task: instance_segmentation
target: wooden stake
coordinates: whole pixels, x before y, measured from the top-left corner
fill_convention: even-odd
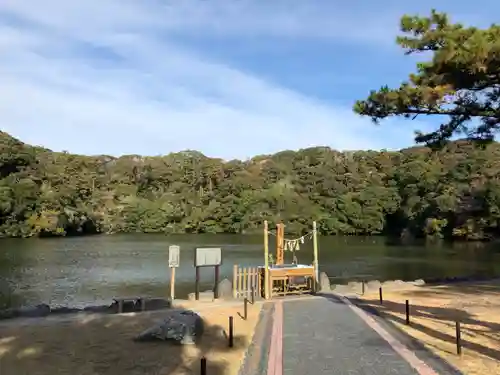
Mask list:
[[[199,286],[200,280],[200,267],[196,266],[195,269],[196,274],[195,285],[195,299],[198,300],[199,300],[199,296],[200,290]]]
[[[379,287],[379,296],[380,304],[383,304],[383,300],[382,287]]]
[[[169,268],[171,269],[170,288],[170,297],[172,301],[175,299],[175,278],[176,268],[174,267]]]
[[[264,270],[264,295],[266,300],[269,299],[269,249],[268,228],[268,224],[267,220],[265,221],[264,222],[264,259],[265,263]]]
[[[410,323],[410,315],[409,300],[406,300],[406,325],[409,325]]]
[[[207,375],[207,361],[205,357],[202,357],[200,361],[200,375]]]
[[[313,264],[315,272],[315,284],[314,282],[315,293],[318,289],[319,277],[319,270],[318,253],[318,249],[317,230],[317,226],[316,221],[313,221],[313,257],[314,255]]]
[[[457,355],[461,355],[462,352],[461,347],[461,335],[460,322],[458,321],[456,321],[456,345]]]
[[[215,265],[214,276],[214,284],[215,282],[214,289],[214,299],[218,299],[219,297],[219,287],[220,269],[218,264],[216,267]]]
[[[244,299],[244,312],[243,317],[244,315],[244,320],[247,320],[248,316],[248,299],[246,296]]]
[[[233,347],[234,345],[234,320],[232,316],[230,316],[229,319],[229,330],[228,341],[228,345],[229,347]]]
[[[233,289],[233,298],[237,299],[237,291],[238,273],[238,266],[236,263],[233,267],[233,281],[232,285]]]

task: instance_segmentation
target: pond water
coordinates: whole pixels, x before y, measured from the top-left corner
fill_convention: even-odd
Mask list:
[[[184,298],[194,290],[195,271],[193,265],[194,248],[199,247],[221,247],[223,252],[223,264],[221,268],[221,277],[232,278],[233,265],[254,266],[263,265],[263,236],[221,235],[178,235],[174,236],[135,234],[131,235],[108,235],[44,239],[10,239],[0,240],[0,308],[25,306],[40,303],[55,305],[85,306],[91,304],[108,304],[114,296],[140,296],[169,297],[170,272],[168,266],[168,246],[180,245],[180,265],[176,273],[176,297]],[[413,280],[421,278],[464,276],[500,276],[500,253],[493,245],[469,244],[446,246],[442,244],[412,245],[394,245],[382,237],[326,237],[319,237],[319,256],[320,270],[326,272],[332,279],[332,283],[340,283],[352,280]],[[312,245],[309,240],[296,253],[299,263],[312,264]],[[208,268],[201,271],[202,290],[212,289],[213,285],[213,269]],[[285,262],[291,263],[291,252],[286,252]],[[270,251],[274,252],[273,240],[270,236]]]

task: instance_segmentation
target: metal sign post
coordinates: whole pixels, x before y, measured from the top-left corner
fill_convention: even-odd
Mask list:
[[[214,299],[217,299],[219,296],[218,289],[220,269],[220,265],[222,264],[222,255],[221,248],[196,248],[195,250],[194,265],[196,270],[195,289],[195,296],[196,300],[199,300],[200,267],[214,267],[214,281],[215,283],[213,291],[214,291]]]
[[[174,300],[175,296],[175,271],[178,266],[179,268],[180,258],[180,247],[176,245],[172,245],[170,246],[169,247],[169,265],[171,278],[170,283],[170,296],[172,301]]]

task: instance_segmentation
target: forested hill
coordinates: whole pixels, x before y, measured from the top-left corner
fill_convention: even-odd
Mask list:
[[[81,233],[148,232],[183,233],[241,233],[260,230],[264,218],[274,223],[280,220],[287,222],[287,232],[299,233],[308,230],[312,220],[317,220],[322,234],[406,234],[479,239],[492,237],[499,233],[500,203],[500,147],[496,142],[482,149],[465,142],[456,142],[441,151],[433,152],[423,146],[398,152],[372,151],[338,152],[325,147],[310,148],[298,151],[284,151],[273,155],[256,157],[248,161],[225,161],[207,157],[194,150],[155,157],[125,156],[118,158],[107,156],[84,156],[56,152],[24,144],[0,131],[0,236],[71,235]]]

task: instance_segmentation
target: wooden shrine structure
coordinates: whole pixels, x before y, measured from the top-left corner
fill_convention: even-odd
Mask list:
[[[261,297],[267,299],[277,296],[284,296],[290,294],[316,293],[319,277],[318,248],[316,222],[313,222],[312,231],[298,238],[290,239],[285,238],[285,225],[281,223],[277,224],[276,231],[269,231],[267,220],[264,224],[264,265],[256,267],[241,267],[234,264],[233,277],[233,298],[250,298]],[[313,246],[313,260],[311,264],[299,264],[295,253],[306,240],[312,240]],[[276,253],[274,258],[269,252],[269,235],[276,236]],[[285,254],[288,250],[292,253],[292,262],[285,263]]]

